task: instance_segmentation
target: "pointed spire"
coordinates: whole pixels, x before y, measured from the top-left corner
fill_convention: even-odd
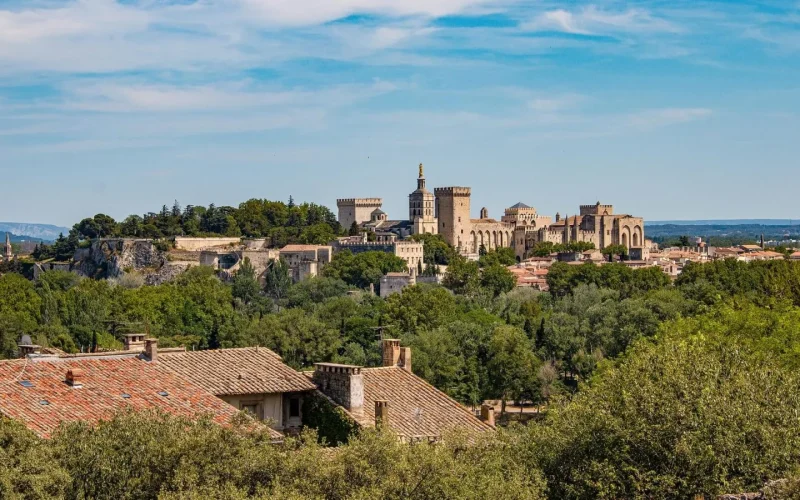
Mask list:
[[[10,234],[7,230],[6,232],[6,238],[4,252],[4,260],[9,261],[13,258],[13,252],[10,238]]]

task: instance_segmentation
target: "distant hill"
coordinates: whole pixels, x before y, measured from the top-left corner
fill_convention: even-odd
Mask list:
[[[656,221],[646,221],[647,226],[656,225],[680,225],[693,226],[714,225],[723,226],[746,225],[790,226],[795,225],[800,226],[800,220],[794,219],[722,219],[718,220],[678,220]]]
[[[17,223],[13,222],[0,222],[0,234],[4,240],[6,231],[12,234],[12,240],[17,241],[21,241],[25,239],[35,239],[50,242],[54,241],[62,232],[65,236],[69,232],[69,228],[46,224]]]

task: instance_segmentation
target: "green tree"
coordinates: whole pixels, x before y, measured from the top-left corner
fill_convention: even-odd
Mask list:
[[[495,297],[503,293],[513,290],[516,285],[516,276],[504,266],[500,264],[491,264],[484,268],[480,275],[480,283],[482,287],[490,291]]]
[[[353,222],[350,227],[348,233],[349,236],[357,236],[360,234],[360,230],[358,225],[356,221],[353,221]]]
[[[452,258],[445,274],[443,281],[443,285],[457,294],[469,296],[474,295],[480,287],[480,270],[477,262],[471,261],[459,255],[457,255]]]
[[[388,272],[399,272],[407,270],[406,261],[392,254],[378,251],[372,251],[354,254],[347,250],[343,250],[335,255],[331,263],[325,266],[322,272],[323,276],[341,280],[350,285],[360,288],[368,288],[371,283],[379,288],[380,280]]]
[[[232,283],[232,293],[233,297],[239,299],[245,304],[249,304],[259,296],[260,290],[260,286],[254,269],[248,257],[244,259],[239,269],[234,276]]]
[[[386,312],[390,319],[390,323],[404,333],[416,333],[422,329],[433,329],[442,325],[456,313],[456,301],[452,294],[441,286],[421,284],[405,288],[401,293],[389,296],[386,301]]]
[[[539,368],[540,362],[533,352],[528,339],[524,332],[516,328],[508,326],[498,326],[494,331],[489,343],[489,360],[487,365],[491,385],[496,395],[502,399],[502,413],[505,413],[507,399],[521,400],[524,396],[532,399],[538,395],[538,381],[536,377]]]
[[[288,265],[284,259],[271,260],[265,275],[265,293],[277,301],[280,301],[285,298],[292,284],[291,270],[289,269]]]

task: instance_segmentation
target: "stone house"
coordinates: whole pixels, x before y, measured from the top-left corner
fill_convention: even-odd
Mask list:
[[[285,260],[291,271],[294,282],[299,282],[306,278],[317,276],[326,265],[331,262],[332,258],[333,250],[332,246],[310,245],[298,245],[287,245],[280,250],[280,257]]]
[[[316,389],[315,385],[300,373],[285,365],[276,353],[264,347],[245,348],[199,351],[173,351],[159,357],[160,364],[173,372],[210,392],[236,409],[247,411],[259,419],[266,421],[275,431],[294,433],[302,427],[302,405],[304,395]]]
[[[493,431],[492,418],[488,414],[485,422],[477,418],[474,413],[411,372],[411,348],[400,348],[400,341],[396,339],[386,339],[382,341],[383,353],[383,366],[374,368],[328,363],[316,363],[314,373],[308,373],[321,392],[341,407],[350,418],[361,427],[367,428],[382,424],[396,433],[400,439],[408,442],[440,440],[446,432],[456,429],[472,434]]]

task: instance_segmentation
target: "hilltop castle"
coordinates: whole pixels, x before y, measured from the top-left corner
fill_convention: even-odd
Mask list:
[[[482,247],[487,250],[503,247],[512,247],[520,260],[539,242],[548,242],[563,244],[573,242],[590,242],[599,250],[611,245],[622,245],[629,249],[644,247],[644,220],[640,217],[614,214],[613,206],[599,203],[580,206],[579,215],[563,218],[557,213],[554,220],[549,216],[538,215],[536,209],[520,202],[506,209],[500,220],[490,218],[486,208],[481,209],[478,218],[471,218],[471,187],[436,187],[432,193],[426,189],[423,165],[420,164],[416,190],[409,194],[409,216],[407,220],[390,220],[383,210],[381,198],[350,198],[337,200],[340,224],[347,229],[355,223],[360,229],[374,232],[378,235],[392,233],[401,239],[416,234],[439,234],[451,245],[466,255],[477,254]]]

